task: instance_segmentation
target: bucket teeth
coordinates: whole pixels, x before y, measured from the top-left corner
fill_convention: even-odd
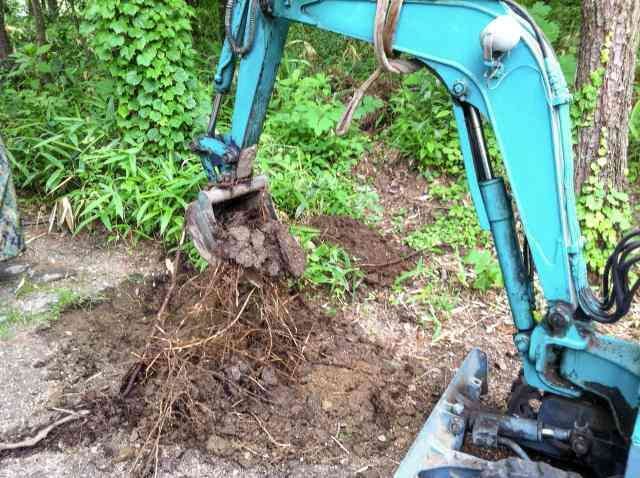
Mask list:
[[[218,224],[213,209],[212,205],[207,196],[202,191],[198,195],[198,199],[189,205],[186,212],[186,220],[189,233],[198,252],[209,264],[216,265],[218,262],[215,252],[217,244],[214,234],[218,227]]]

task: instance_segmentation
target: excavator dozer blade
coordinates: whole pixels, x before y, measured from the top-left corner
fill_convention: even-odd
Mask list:
[[[216,266],[222,261],[234,261],[242,266],[263,269],[268,275],[275,276],[286,273],[298,278],[304,272],[305,260],[303,251],[284,225],[280,223],[267,188],[267,180],[265,176],[256,176],[250,181],[226,188],[214,187],[199,192],[198,198],[187,207],[186,216],[187,229],[199,254],[211,265]]]
[[[441,467],[456,464],[469,465],[476,461],[473,457],[459,452],[462,446],[467,426],[467,408],[474,408],[474,404],[479,403],[480,397],[487,393],[487,356],[478,349],[473,349],[467,356],[451,382],[435,407],[396,471],[393,478],[414,478],[432,476],[477,476],[469,474],[441,475],[435,470]]]

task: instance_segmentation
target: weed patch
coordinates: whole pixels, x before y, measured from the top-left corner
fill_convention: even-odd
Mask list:
[[[421,70],[403,78],[401,87],[391,96],[389,105],[392,113],[392,122],[385,134],[390,145],[397,149],[404,155],[415,159],[418,170],[424,173],[428,171],[456,176],[460,175],[464,170],[455,119],[453,113],[450,95],[438,79],[425,70]]]
[[[15,328],[32,324],[44,324],[58,320],[62,313],[73,308],[89,306],[100,302],[104,298],[100,297],[89,297],[67,288],[60,288],[44,287],[31,283],[25,283],[16,293],[16,297],[22,300],[27,300],[30,295],[38,293],[48,293],[52,295],[52,302],[44,311],[36,312],[30,312],[24,311],[14,306],[0,308],[0,339],[10,337]]]
[[[269,174],[271,192],[277,206],[291,216],[297,218],[310,214],[347,215],[360,219],[377,220],[380,212],[377,195],[371,187],[356,180],[350,172],[369,144],[369,140],[362,133],[354,132],[346,137],[338,137],[334,131],[345,107],[333,97],[328,75],[320,74],[304,77],[304,70],[299,68],[293,70],[288,77],[278,82],[269,117],[266,123],[258,159],[259,168]]]
[[[364,276],[363,272],[355,266],[349,254],[343,249],[327,242],[318,242],[319,230],[310,227],[300,226],[293,226],[292,231],[305,251],[307,258],[307,266],[303,277],[303,281],[314,286],[320,286],[327,287],[335,297],[342,299],[348,294],[353,294]]]
[[[443,326],[450,317],[459,300],[456,294],[454,294],[451,287],[446,285],[434,269],[425,266],[424,262],[421,258],[415,268],[398,276],[394,284],[391,300],[392,305],[401,305],[414,316],[417,324],[426,329],[430,329],[433,343],[438,341],[442,335]]]

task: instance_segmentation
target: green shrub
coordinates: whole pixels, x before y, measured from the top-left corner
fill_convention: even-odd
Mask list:
[[[336,297],[343,298],[346,294],[354,292],[363,276],[362,271],[354,265],[350,256],[344,249],[326,242],[318,242],[319,231],[311,227],[295,226],[290,230],[297,238],[306,253],[307,263],[303,280],[313,285],[328,287]]]
[[[181,160],[176,153],[161,155],[150,154],[143,144],[133,146],[121,140],[111,91],[103,85],[109,82],[96,74],[76,75],[77,69],[86,68],[92,73],[91,64],[82,56],[76,59],[66,58],[61,70],[55,54],[42,57],[49,46],[38,48],[29,43],[15,54],[15,67],[8,76],[9,80],[0,92],[0,123],[7,126],[2,131],[11,154],[13,171],[18,186],[39,195],[41,200],[50,203],[61,197],[68,197],[76,219],[77,230],[83,229],[97,220],[115,235],[160,236],[172,245],[179,240],[183,222],[184,207],[205,180],[198,160],[190,155]],[[45,82],[50,73],[56,74]]]
[[[82,34],[88,37],[97,56],[107,68],[113,80],[111,87],[116,99],[117,124],[124,134],[124,140],[131,144],[152,143],[158,146],[157,151],[173,150],[182,146],[183,142],[192,137],[195,121],[204,111],[198,112],[198,104],[207,104],[198,95],[199,87],[193,74],[194,64],[194,51],[192,47],[190,19],[193,13],[184,0],[102,0],[90,2],[86,12],[86,21],[83,25]]]
[[[490,251],[477,249],[469,252],[464,259],[465,263],[473,267],[474,277],[473,288],[483,291],[486,291],[491,288],[500,288],[503,284],[502,276],[499,264],[494,258]]]
[[[368,139],[354,127],[350,135],[343,137],[337,136],[334,131],[345,107],[333,96],[328,75],[318,74],[305,77],[303,68],[293,68],[287,77],[278,81],[258,153],[258,164],[260,169],[269,175],[271,193],[277,206],[291,216],[298,218],[306,214],[348,215],[359,219],[376,220],[380,211],[377,194],[371,187],[353,177],[352,171],[359,158],[363,155],[369,143]]]
[[[329,76],[320,73],[305,77],[305,70],[296,67],[287,77],[278,80],[276,91],[270,105],[270,110],[264,130],[278,144],[299,148],[309,155],[311,162],[309,166],[313,169],[337,168],[341,171],[347,171],[363,153],[368,142],[367,138],[354,128],[350,135],[342,137],[336,135],[334,130],[345,109],[344,105],[333,96]]]
[[[456,125],[449,93],[432,74],[423,69],[403,78],[402,87],[395,91],[390,100],[390,106],[394,119],[386,132],[387,142],[405,155],[415,159],[419,170],[423,172],[428,171],[441,172],[453,175],[460,175],[464,170]]]
[[[268,173],[271,194],[278,208],[295,218],[310,214],[345,215],[369,221],[377,221],[381,209],[377,193],[369,186],[357,182],[346,172],[341,172],[327,168],[312,169],[313,158],[302,150],[282,150],[261,156],[260,168]]]
[[[167,157],[150,157],[142,155],[137,149],[131,149],[114,150],[104,149],[91,154],[84,171],[77,176],[82,186],[70,192],[69,197],[76,211],[79,230],[95,221],[100,221],[108,230],[121,235],[133,234],[137,236],[151,237],[157,234],[171,244],[179,242],[184,222],[184,213],[188,200],[194,196],[205,179],[199,162],[192,157],[180,163],[171,154]]]

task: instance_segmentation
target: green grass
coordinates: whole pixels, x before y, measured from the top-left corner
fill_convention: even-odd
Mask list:
[[[328,242],[318,241],[319,231],[313,228],[304,226],[295,226],[290,230],[298,240],[306,254],[307,260],[307,265],[302,279],[303,285],[307,284],[316,287],[326,287],[335,298],[342,299],[353,294],[359,286],[364,275],[362,271],[354,264],[352,259],[345,250]]]
[[[45,311],[34,313],[25,312],[20,310],[14,306],[3,306],[0,310],[0,339],[5,339],[10,337],[16,328],[29,325],[42,324],[47,324],[58,320],[63,313],[74,308],[91,306],[104,300],[102,296],[95,296],[91,297],[77,292],[67,288],[58,288],[47,286],[41,286],[27,281],[16,293],[16,298],[23,300],[28,298],[30,294],[48,292],[56,295],[55,301]]]

